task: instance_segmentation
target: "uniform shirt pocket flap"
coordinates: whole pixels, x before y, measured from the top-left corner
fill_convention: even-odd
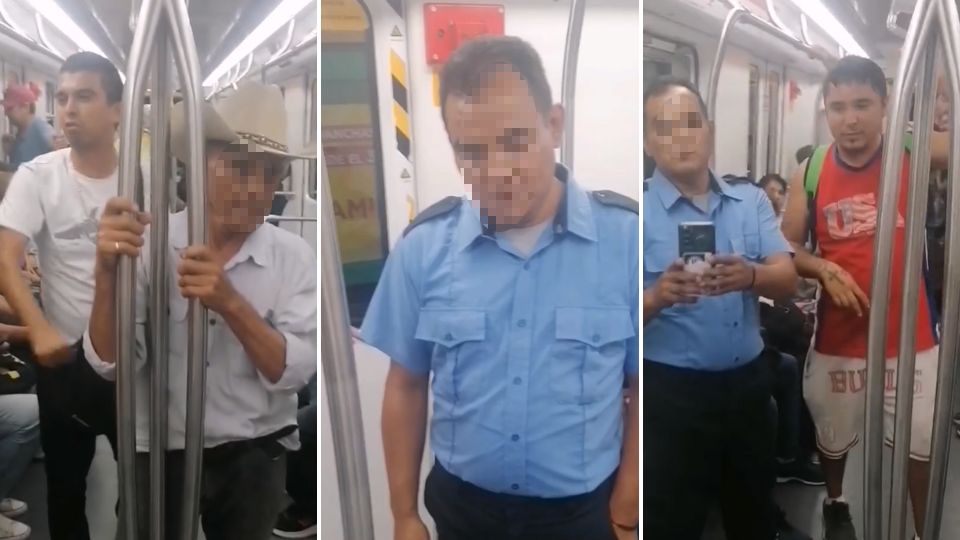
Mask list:
[[[420,310],[415,336],[419,340],[433,342],[449,348],[471,341],[483,341],[485,337],[485,314],[484,310],[462,309],[431,309],[427,308]]]
[[[612,343],[629,339],[636,335],[632,319],[628,307],[618,307],[589,308],[581,307],[561,307],[556,309],[556,338],[560,340],[572,340],[581,342],[593,347],[601,347]]]

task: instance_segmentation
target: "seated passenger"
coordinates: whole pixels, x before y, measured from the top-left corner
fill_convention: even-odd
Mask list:
[[[2,106],[5,114],[11,123],[17,130],[16,136],[6,140],[5,149],[9,163],[15,171],[19,166],[53,150],[54,130],[44,119],[36,114],[36,102],[39,96],[39,90],[31,85],[21,85],[15,84],[7,87],[3,96]]]
[[[316,254],[302,239],[282,229],[262,224],[274,191],[297,156],[287,150],[284,101],[278,88],[251,82],[214,107],[206,103],[203,108],[207,167],[206,223],[210,243],[189,245],[187,212],[170,215],[168,256],[170,331],[169,372],[169,449],[166,465],[166,538],[176,538],[181,518],[187,364],[188,302],[197,298],[209,311],[205,437],[200,503],[203,530],[209,540],[262,540],[270,537],[276,518],[283,508],[287,450],[297,450],[297,393],[316,372]],[[137,257],[136,359],[118,359],[135,362],[138,395],[149,395],[149,373],[145,368],[145,332],[150,264],[144,229],[150,218],[127,199],[112,198],[104,210],[98,234],[95,297],[89,327],[83,338],[83,353],[92,367],[106,379],[115,379],[116,271],[119,255]],[[137,401],[137,473],[141,479],[149,477],[149,399]],[[172,108],[171,147],[178,159],[187,160],[185,114],[182,104]],[[149,485],[138,483],[140,538],[148,538]]]
[[[36,394],[10,394],[0,396],[0,540],[23,540],[30,537],[31,527],[12,519],[25,513],[28,509],[26,503],[9,497],[13,488],[17,485],[39,447],[39,412]]]

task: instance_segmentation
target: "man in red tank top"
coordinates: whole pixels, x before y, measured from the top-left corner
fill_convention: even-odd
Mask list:
[[[827,497],[823,506],[825,539],[830,540],[856,540],[856,535],[847,503],[843,499],[842,486],[847,454],[859,441],[864,419],[869,297],[872,276],[879,185],[881,176],[884,117],[887,97],[885,75],[879,66],[866,58],[847,56],[831,69],[822,87],[827,121],[834,138],[823,163],[812,207],[804,188],[805,164],[793,175],[782,230],[797,252],[795,262],[800,276],[817,279],[821,285],[818,327],[804,377],[804,395],[817,429],[817,443],[827,487]],[[917,532],[922,531],[927,489],[938,354],[934,328],[926,287],[922,283],[917,306],[904,306],[917,317],[916,348],[916,377],[909,473],[909,488]],[[888,445],[892,442],[896,371],[900,329],[902,273],[895,266],[891,278],[886,354],[888,361],[886,376],[884,435]],[[909,154],[905,152],[901,170],[897,226],[891,255],[895,261],[904,257],[904,221],[909,170]],[[946,165],[949,138],[945,133],[935,133],[931,142],[932,165],[937,169]],[[819,253],[815,255],[804,249],[812,219]]]

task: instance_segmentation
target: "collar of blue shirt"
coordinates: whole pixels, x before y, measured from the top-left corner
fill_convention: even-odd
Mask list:
[[[654,173],[648,184],[648,191],[655,193],[659,198],[665,209],[669,209],[683,196],[676,187],[659,169],[655,169]],[[722,178],[716,176],[713,171],[709,171],[711,188],[722,196],[737,200],[741,200],[740,196],[736,194],[729,184]]]
[[[554,219],[553,230],[555,234],[562,234],[567,231],[577,235],[589,241],[597,241],[596,228],[589,194],[580,187],[563,165],[557,163],[554,176],[565,185],[565,193]],[[470,246],[476,239],[482,236],[492,237],[493,233],[486,225],[486,220],[480,213],[479,208],[467,198],[461,209],[464,213],[458,223],[456,233],[456,247],[458,251]]]
[[[270,238],[264,228],[272,225],[263,224],[259,226],[244,242],[239,250],[224,266],[224,270],[229,270],[238,264],[252,258],[254,262],[262,267],[269,267],[273,265],[273,251],[270,244]],[[170,243],[178,253],[189,246],[187,211],[186,209],[181,212],[170,216],[169,227]],[[183,213],[182,219],[173,218]]]

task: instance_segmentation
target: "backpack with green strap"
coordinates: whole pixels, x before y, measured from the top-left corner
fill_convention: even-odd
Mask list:
[[[815,250],[817,246],[816,237],[816,221],[817,217],[816,208],[816,199],[819,180],[825,158],[831,145],[821,145],[816,148],[811,156],[808,160],[804,174],[804,190],[807,196],[809,237],[811,244],[811,249]],[[913,142],[912,133],[906,133],[904,137],[904,144],[905,148],[908,153],[912,152],[912,146]]]

